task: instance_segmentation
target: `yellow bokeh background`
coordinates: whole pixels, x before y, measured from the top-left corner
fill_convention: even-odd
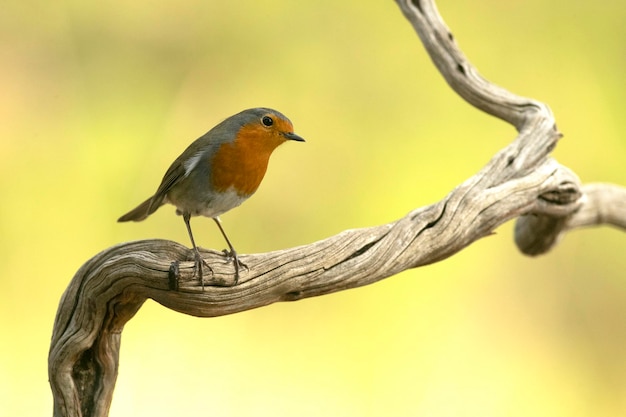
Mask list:
[[[153,193],[168,165],[190,142],[224,118],[247,107],[272,106],[289,116],[306,143],[289,143],[278,149],[257,195],[221,219],[240,253],[262,252],[308,243],[348,229],[391,222],[417,207],[436,202],[480,168],[516,135],[511,127],[470,107],[452,92],[434,68],[413,31],[393,1],[181,1],[27,2],[8,0],[0,14],[0,263],[3,267],[0,324],[4,340],[0,357],[0,416],[50,416],[53,401],[47,381],[47,353],[58,300],[78,267],[102,249],[127,240],[163,238],[189,244],[183,223],[169,205],[141,224],[117,224],[116,218]],[[110,416],[128,416],[624,416],[626,408],[626,234],[610,227],[571,232],[551,253],[535,259],[522,256],[513,245],[510,223],[444,262],[410,271],[367,287],[293,303],[282,303],[230,316],[208,319],[183,316],[149,300],[123,332],[120,369]],[[626,62],[626,9],[622,1],[440,1],[439,8],[465,53],[485,77],[517,93],[544,101],[552,108],[564,137],[553,154],[586,182],[605,181],[626,185],[626,99],[624,77]],[[200,246],[222,249],[225,245],[211,220],[196,219],[193,227]]]

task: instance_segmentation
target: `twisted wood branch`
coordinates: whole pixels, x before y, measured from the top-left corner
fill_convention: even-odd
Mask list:
[[[292,301],[370,284],[408,269],[443,260],[484,236],[506,221],[516,218],[515,241],[522,252],[532,255],[547,252],[567,230],[583,226],[609,224],[626,230],[626,188],[607,184],[581,185],[576,175],[549,156],[560,137],[550,110],[545,104],[513,94],[483,79],[462,53],[431,0],[396,0],[418,34],[436,66],[453,89],[472,105],[515,126],[519,133],[513,142],[496,154],[482,170],[454,189],[441,202],[414,210],[395,222],[370,228],[351,230],[312,244],[268,253],[239,256],[249,269],[243,271],[238,285],[233,286],[232,263],[225,263],[221,252],[203,250],[204,257],[214,271],[209,285],[203,290],[194,272],[194,258],[191,250],[174,242],[163,240],[147,240],[120,244],[102,251],[81,267],[62,296],[55,321],[49,356],[49,377],[54,399],[54,416],[107,416],[117,375],[120,341],[123,328],[148,298],[182,313],[203,317],[225,315],[283,301]]]

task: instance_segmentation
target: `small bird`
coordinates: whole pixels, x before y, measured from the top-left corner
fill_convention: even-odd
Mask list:
[[[190,225],[190,217],[195,216],[210,217],[215,221],[229,248],[224,252],[228,261],[233,260],[235,271],[235,286],[238,282],[240,266],[245,266],[239,261],[237,253],[226,234],[219,219],[220,215],[238,206],[250,197],[258,188],[265,174],[270,156],[276,147],[289,140],[304,142],[303,138],[294,133],[291,121],[280,112],[267,108],[254,108],[245,110],[226,119],[196,140],[174,161],[165,174],[159,187],[154,195],[126,214],[119,218],[117,222],[142,221],[164,204],[169,203],[176,207],[176,214],[182,215],[192,244],[195,258],[195,269],[204,288],[202,265],[210,267],[202,258],[194,240]]]

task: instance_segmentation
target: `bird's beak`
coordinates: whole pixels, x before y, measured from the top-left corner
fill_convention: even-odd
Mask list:
[[[302,142],[306,142],[305,141],[303,138],[296,134],[292,132],[286,132],[282,134],[286,139],[291,140]]]

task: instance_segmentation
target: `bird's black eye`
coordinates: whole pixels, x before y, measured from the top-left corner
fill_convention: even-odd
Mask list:
[[[272,126],[274,122],[272,118],[269,116],[265,116],[262,118],[262,122],[264,126],[268,127]]]

